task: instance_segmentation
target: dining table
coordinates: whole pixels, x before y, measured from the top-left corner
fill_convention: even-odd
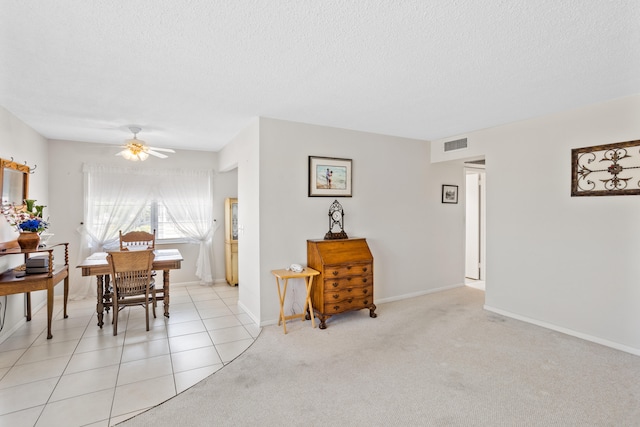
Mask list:
[[[76,267],[82,270],[82,276],[96,276],[97,303],[96,308],[98,320],[98,326],[102,329],[104,312],[109,311],[112,306],[111,298],[110,269],[107,259],[107,252],[96,252],[89,256]],[[162,271],[162,288],[156,289],[156,297],[162,299],[164,306],[164,316],[169,318],[170,290],[170,270],[180,269],[183,258],[178,249],[154,249],[155,257],[152,266],[153,270],[158,271]]]

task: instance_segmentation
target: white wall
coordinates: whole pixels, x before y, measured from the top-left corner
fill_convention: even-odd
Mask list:
[[[46,140],[4,108],[0,106],[0,158],[9,159],[13,158],[18,163],[25,163],[33,169],[33,173],[29,177],[29,197],[37,200],[39,204],[50,206],[50,200],[48,192],[48,146]],[[25,322],[25,299],[23,294],[7,296],[7,307],[4,327],[0,333],[0,342],[4,340],[10,333]],[[8,241],[17,239],[17,233],[3,218],[0,222],[0,241]],[[0,257],[0,272],[25,262],[21,256]],[[34,312],[46,303],[46,291],[32,292],[32,308]],[[5,304],[5,297],[0,297],[0,303]],[[0,311],[0,316],[3,315],[4,307]],[[49,211],[45,208],[45,216]]]
[[[269,271],[287,266],[293,262],[306,264],[306,239],[322,238],[328,229],[328,209],[334,198],[308,196],[308,155],[353,159],[353,198],[339,198],[345,210],[345,230],[351,236],[366,237],[374,257],[375,301],[379,303],[407,297],[462,284],[464,279],[464,218],[463,205],[441,205],[441,184],[463,185],[462,165],[431,164],[428,142],[270,119],[261,118],[259,122],[259,167],[251,166],[259,169],[259,196],[255,194],[255,182],[244,183],[241,163],[239,167],[239,195],[243,195],[245,185],[251,188],[245,194],[254,198],[259,197],[259,205],[239,197],[240,222],[246,224],[248,203],[256,216],[259,208],[259,254],[242,252],[242,246],[250,233],[255,245],[254,230],[245,229],[239,240],[240,262],[240,301],[249,305],[243,298],[244,274],[250,263],[253,274],[258,273],[261,309],[259,316],[261,324],[277,322],[279,307],[275,280]],[[300,312],[304,294],[299,289],[294,299],[289,299],[289,311],[294,304]],[[252,138],[252,160],[257,156],[258,148]]]
[[[638,196],[570,197],[571,167],[571,149],[640,139],[640,96],[634,96],[576,110],[471,133],[465,136],[469,138],[469,149],[459,153],[443,153],[443,140],[432,143],[432,160],[443,161],[463,156],[485,155],[487,183],[487,252],[486,307],[492,310],[633,353],[640,354],[640,203]]]
[[[261,253],[260,222],[261,209],[260,184],[260,152],[259,139],[260,125],[259,120],[255,119],[241,132],[220,151],[218,161],[220,170],[237,169],[238,219],[239,232],[238,241],[238,254],[239,304],[256,323],[260,324],[261,315],[260,264]]]
[[[71,293],[75,295],[88,288],[93,296],[95,278],[82,277],[80,270],[74,267],[82,260],[79,253],[80,236],[77,230],[83,220],[83,189],[84,181],[82,167],[84,163],[120,165],[131,164],[121,157],[114,154],[119,151],[117,146],[84,142],[52,140],[49,144],[49,161],[52,166],[50,170],[50,210],[51,232],[56,233],[52,240],[70,242],[71,284]],[[235,171],[229,172],[218,172],[214,174],[214,216],[218,225],[214,240],[214,253],[215,263],[214,276],[217,281],[224,281],[224,198],[235,197],[237,190],[237,175]],[[167,159],[159,159],[152,156],[145,161],[135,164],[141,168],[160,168],[164,167],[202,169],[217,169],[217,154],[212,152],[178,150]],[[195,244],[170,245],[179,249],[184,257],[181,270],[172,270],[171,275],[171,283],[200,282],[195,275],[195,265],[199,247]]]

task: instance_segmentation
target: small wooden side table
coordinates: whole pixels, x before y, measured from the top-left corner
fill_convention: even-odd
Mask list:
[[[278,324],[279,326],[281,321],[286,335],[286,321],[289,320],[301,317],[303,322],[306,318],[307,312],[310,314],[312,327],[315,328],[314,312],[311,300],[311,290],[313,283],[313,278],[321,273],[313,269],[307,267],[301,272],[295,272],[285,269],[272,270],[272,274],[275,276],[277,285],[280,304],[280,314]],[[285,316],[284,311],[284,302],[289,278],[290,279],[295,279],[298,278],[304,278],[306,285],[306,296],[305,305],[302,313],[293,315]],[[281,280],[283,285],[281,289]]]

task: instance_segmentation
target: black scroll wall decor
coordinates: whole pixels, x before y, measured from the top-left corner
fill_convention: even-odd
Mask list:
[[[640,141],[630,141],[575,149],[572,149],[572,173],[571,196],[634,195],[640,194]]]

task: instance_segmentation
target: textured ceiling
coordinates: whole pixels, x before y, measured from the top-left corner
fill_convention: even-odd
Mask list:
[[[431,0],[91,0],[0,0],[0,104],[47,138],[120,144],[130,135],[126,127],[134,123],[144,128],[139,137],[154,146],[217,151],[256,116],[268,117],[422,139],[434,139],[640,93],[640,3],[636,0]]]

